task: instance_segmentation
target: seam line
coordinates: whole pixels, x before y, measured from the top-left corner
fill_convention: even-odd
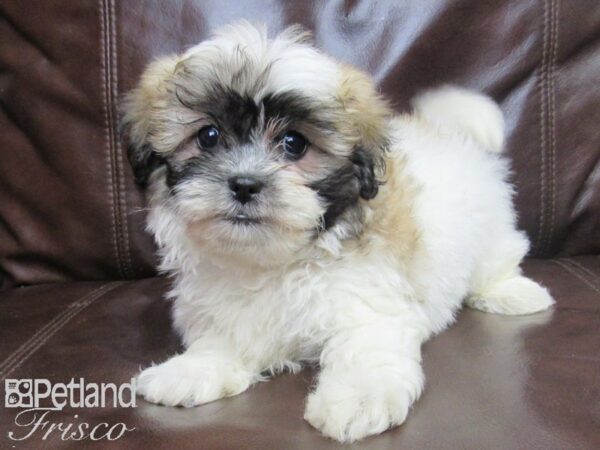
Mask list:
[[[575,267],[567,263],[568,260],[552,260],[555,264],[559,265],[568,271],[581,281],[595,292],[600,295],[600,289],[599,289],[582,275]]]
[[[550,192],[549,199],[549,213],[548,228],[542,250],[545,254],[549,254],[552,244],[554,233],[556,218],[556,84],[555,80],[556,76],[557,51],[558,47],[558,22],[559,18],[558,9],[558,0],[551,0],[550,6],[551,10],[550,14],[551,18],[550,25],[550,45],[548,87],[548,104],[549,108],[548,115],[548,148],[549,152],[548,156],[549,168],[549,188]]]
[[[108,179],[108,195],[110,202],[111,232],[112,234],[112,247],[118,270],[120,275],[124,276],[121,262],[120,251],[118,241],[118,233],[116,220],[115,205],[116,190],[114,184],[114,166],[112,144],[111,116],[108,85],[109,67],[110,62],[108,56],[108,38],[107,27],[109,26],[106,15],[106,5],[105,0],[98,0],[100,24],[100,45],[101,55],[100,59],[102,91],[104,125],[105,127],[104,134],[106,150],[106,168]]]
[[[17,349],[6,358],[0,365],[0,379],[4,379],[20,366],[28,359],[74,317],[103,295],[112,290],[123,282],[111,282],[103,285],[70,304],[66,309],[41,328],[31,337]]]
[[[115,165],[115,183],[117,191],[117,209],[119,228],[119,237],[121,261],[124,273],[127,278],[132,278],[133,267],[132,267],[130,245],[128,233],[127,209],[122,147],[120,141],[118,133],[116,133],[118,117],[115,110],[115,105],[118,101],[118,64],[117,31],[115,5],[114,0],[109,0],[110,30],[111,82],[110,88],[111,96],[110,110],[113,115],[111,124]]]
[[[539,80],[540,112],[540,182],[541,186],[540,191],[539,217],[538,230],[535,242],[536,254],[542,254],[544,238],[546,230],[546,216],[545,207],[547,198],[546,159],[546,150],[547,146],[546,137],[546,120],[547,110],[546,99],[547,85],[548,45],[548,23],[549,21],[548,0],[543,0],[543,20],[542,43],[542,55]]]
[[[587,268],[578,262],[570,258],[565,258],[561,260],[572,266],[580,272],[582,276],[586,278],[592,284],[598,289],[600,290],[600,283],[598,283],[598,276],[591,271]]]

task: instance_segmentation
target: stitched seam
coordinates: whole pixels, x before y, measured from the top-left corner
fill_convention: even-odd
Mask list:
[[[116,180],[117,176],[116,171],[115,151],[114,147],[113,126],[112,93],[111,89],[112,79],[111,37],[110,3],[106,0],[103,2],[106,27],[105,43],[106,49],[105,53],[106,67],[106,106],[108,118],[108,124],[107,122],[109,143],[110,161],[110,180],[113,194],[112,201],[112,209],[113,219],[115,226],[115,238],[117,253],[117,262],[121,276],[125,275],[122,261],[120,229],[121,229],[118,211],[119,192]]]
[[[103,285],[79,299],[69,305],[66,310],[61,313],[40,329],[29,339],[10,355],[0,366],[0,379],[6,378],[9,375],[27,360],[74,317],[103,295],[117,287],[122,282],[114,283],[114,282]]]
[[[56,323],[60,323],[66,315],[68,315],[72,309],[74,307],[80,302],[85,302],[91,296],[92,296],[102,289],[103,289],[108,285],[102,285],[74,302],[68,305],[66,309],[60,313],[44,326],[40,329],[30,338],[4,360],[0,366],[0,373],[4,373],[12,363],[24,353],[30,350],[30,348],[38,343],[40,339],[43,339],[49,329],[53,329],[56,325]]]
[[[549,225],[550,226],[547,237],[546,251],[548,254],[551,248],[554,235],[556,216],[556,72],[558,48],[558,23],[559,17],[558,4],[558,0],[553,0],[554,5],[553,9],[554,17],[554,29],[552,52],[552,76],[550,77],[551,87],[550,91],[551,95],[551,106],[550,113],[551,121],[550,125],[551,173],[551,177],[552,181],[551,186],[550,220]]]
[[[551,5],[551,22],[550,33],[551,37],[550,58],[550,73],[548,79],[549,120],[548,128],[549,156],[549,178],[551,181],[549,186],[550,190],[549,215],[548,227],[544,247],[544,251],[547,255],[552,245],[556,216],[556,114],[556,85],[555,81],[558,43],[558,21],[559,17],[558,10],[558,0],[552,0]]]
[[[109,63],[107,55],[108,46],[107,39],[107,24],[105,3],[104,0],[99,0],[100,31],[101,31],[100,41],[101,53],[101,75],[103,95],[103,109],[105,132],[105,137],[107,156],[106,169],[109,180],[108,185],[111,213],[111,222],[112,246],[115,258],[117,262],[119,273],[123,276],[120,260],[120,253],[118,243],[118,235],[115,214],[115,194],[113,160],[112,142],[111,135],[112,134],[110,117],[108,79],[108,65]]]
[[[571,265],[574,266],[579,269],[580,272],[583,272],[590,276],[590,283],[594,284],[596,287],[600,289],[600,283],[597,275],[584,266],[578,262],[574,260],[569,258],[566,258],[562,260],[566,262],[567,262]]]
[[[571,264],[581,268],[579,269],[583,271],[590,275],[595,282],[600,284],[599,278],[598,275],[593,272],[575,260],[569,258],[568,260]]]
[[[565,260],[552,260],[554,263],[559,265],[568,271],[590,288],[597,293],[600,294],[600,290],[595,286],[588,281],[576,268],[568,264],[567,264]]]
[[[118,152],[116,146],[114,111],[114,103],[112,87],[113,83],[113,59],[112,55],[113,39],[113,25],[111,8],[112,0],[106,0],[105,4],[106,22],[107,23],[106,44],[107,76],[108,80],[106,88],[107,90],[107,109],[109,117],[109,132],[111,156],[111,179],[114,193],[113,200],[113,212],[115,224],[117,251],[119,270],[122,277],[127,278],[127,271],[123,259],[123,244],[122,221],[120,205],[121,196],[118,183],[119,175],[117,162],[119,158]]]
[[[548,26],[548,4],[547,0],[543,0],[543,9],[542,56],[539,80],[540,110],[540,162],[541,166],[540,171],[540,181],[541,187],[538,231],[535,243],[536,253],[540,254],[546,227],[545,218],[545,205],[547,196],[546,175],[546,124],[545,120],[546,114],[546,98],[547,62],[548,44],[547,40]]]
[[[132,278],[132,265],[130,251],[130,245],[128,233],[127,209],[125,193],[124,170],[122,156],[122,149],[118,134],[113,130],[116,130],[116,120],[114,116],[111,125],[113,132],[113,145],[116,167],[117,196],[118,202],[118,217],[120,225],[119,230],[119,234],[121,246],[121,254],[124,258],[123,265],[124,272],[128,278]],[[116,17],[114,0],[110,0],[109,5],[111,28],[110,26],[111,46],[110,50],[111,58],[111,112],[115,103],[118,98],[118,61],[117,44]]]

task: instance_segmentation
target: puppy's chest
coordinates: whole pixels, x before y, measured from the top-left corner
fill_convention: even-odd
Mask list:
[[[281,342],[287,339],[306,339],[313,337],[318,339],[335,325],[336,313],[341,308],[335,277],[331,277],[327,271],[316,265],[305,264],[295,267],[273,271],[242,275],[220,271],[206,271],[187,286],[186,291],[195,291],[190,300],[185,302],[187,308],[195,311],[186,316],[191,318],[202,316],[202,322],[209,323],[221,331],[233,335],[258,335],[263,334],[276,335]]]

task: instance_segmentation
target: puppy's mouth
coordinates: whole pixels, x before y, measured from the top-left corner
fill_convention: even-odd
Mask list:
[[[264,223],[264,219],[250,216],[244,213],[238,213],[231,216],[226,216],[225,219],[226,221],[235,225],[248,226],[255,225],[259,225]]]

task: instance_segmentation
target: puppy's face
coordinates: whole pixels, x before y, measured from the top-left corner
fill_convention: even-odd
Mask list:
[[[190,236],[221,252],[247,255],[266,260],[296,253],[321,234],[335,227],[343,234],[358,230],[362,219],[360,203],[376,196],[386,140],[387,107],[375,92],[369,79],[361,73],[327,58],[309,43],[307,34],[293,27],[269,41],[264,31],[243,23],[222,29],[212,40],[204,42],[181,55],[155,61],[146,70],[139,85],[129,96],[126,103],[125,120],[131,142],[129,157],[139,184],[151,184],[155,193],[152,206],[167,207],[183,221]]]

